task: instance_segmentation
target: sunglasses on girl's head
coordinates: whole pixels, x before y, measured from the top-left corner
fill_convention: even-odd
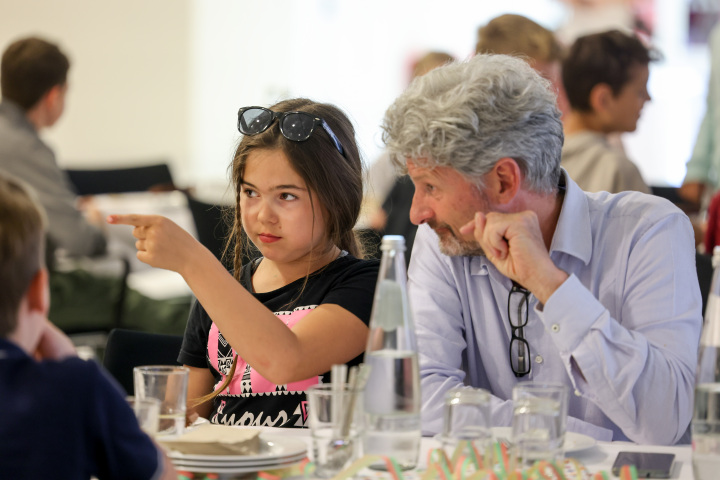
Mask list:
[[[299,142],[308,140],[317,126],[321,126],[327,132],[340,154],[344,156],[344,150],[338,139],[325,120],[305,112],[275,112],[263,107],[242,107],[238,112],[238,130],[245,135],[257,135],[268,129],[277,118],[281,134],[289,140]]]

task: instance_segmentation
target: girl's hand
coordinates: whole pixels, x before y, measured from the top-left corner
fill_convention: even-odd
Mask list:
[[[106,218],[109,224],[122,224],[135,226],[132,233],[136,239],[137,259],[154,267],[170,270],[183,274],[182,269],[187,266],[189,261],[202,256],[198,252],[207,251],[194,237],[167,218],[155,215],[147,215],[128,214],[124,215],[110,215]]]

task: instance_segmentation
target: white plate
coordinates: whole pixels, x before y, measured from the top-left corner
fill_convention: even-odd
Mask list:
[[[268,461],[256,462],[242,462],[220,461],[199,461],[172,459],[173,463],[177,466],[186,467],[204,468],[207,470],[211,470],[217,468],[256,468],[258,469],[273,468],[278,465],[300,462],[307,456],[303,453],[295,456],[282,458]]]
[[[566,432],[564,446],[565,453],[569,453],[578,452],[593,447],[597,443],[596,439],[586,435],[573,432]],[[511,427],[492,427],[493,438],[505,438],[509,440],[512,438],[512,431]]]
[[[260,433],[260,453],[253,455],[215,455],[185,454],[171,450],[168,451],[168,455],[172,460],[211,463],[216,465],[222,462],[232,462],[235,464],[254,464],[285,461],[292,459],[300,455],[306,455],[307,449],[307,445],[303,440],[293,437],[285,437],[273,434]]]
[[[298,462],[308,456],[304,453],[300,453],[300,454],[289,457],[275,458],[271,460],[263,460],[259,461],[255,460],[242,460],[242,457],[239,457],[235,460],[192,460],[172,458],[172,461],[176,463],[181,463],[184,465],[193,465],[197,467],[205,467],[209,465],[213,465],[219,467],[243,467],[252,466],[254,467],[259,465],[264,466],[280,463],[293,462]]]
[[[255,472],[267,469],[274,469],[288,467],[297,463],[303,458],[299,460],[287,461],[275,463],[228,467],[226,466],[210,466],[212,465],[203,466],[187,465],[173,460],[175,467],[181,470],[192,472],[197,472],[225,474],[231,474]]]

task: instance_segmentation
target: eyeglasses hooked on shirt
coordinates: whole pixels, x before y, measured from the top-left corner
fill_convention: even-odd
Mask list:
[[[508,318],[511,328],[511,340],[509,348],[510,363],[513,371],[516,377],[523,377],[529,374],[531,368],[530,357],[530,349],[529,344],[524,336],[524,327],[527,325],[529,317],[529,300],[530,292],[519,284],[514,282],[510,290],[508,296]],[[514,311],[517,315],[512,315]]]

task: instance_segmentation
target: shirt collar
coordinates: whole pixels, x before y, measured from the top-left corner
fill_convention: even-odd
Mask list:
[[[561,174],[565,182],[566,188],[565,196],[551,244],[550,252],[562,252],[578,258],[587,265],[591,259],[592,251],[592,238],[589,207],[588,201],[584,191],[570,178],[563,168]]]

